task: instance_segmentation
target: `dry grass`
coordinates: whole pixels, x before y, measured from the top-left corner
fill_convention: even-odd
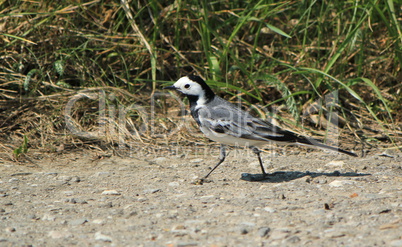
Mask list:
[[[246,5],[241,1],[220,1],[212,3],[195,1],[169,3],[157,1],[124,1],[123,5],[114,1],[18,1],[5,0],[0,2],[0,108],[0,151],[8,154],[20,145],[24,135],[28,136],[30,147],[52,152],[84,147],[112,148],[198,144],[199,134],[189,117],[180,116],[180,102],[170,95],[158,95],[162,82],[177,80],[182,74],[195,73],[205,76],[213,87],[228,99],[234,101],[240,96],[246,106],[254,108],[257,115],[271,117],[267,112],[277,111],[276,120],[291,128],[297,127],[303,133],[326,137],[329,120],[325,114],[332,110],[323,108],[312,114],[302,114],[337,89],[339,93],[339,103],[333,110],[337,111],[342,137],[352,143],[363,143],[365,147],[401,146],[402,90],[401,56],[402,38],[397,23],[402,20],[398,14],[402,11],[392,0],[386,3],[330,2],[256,1]],[[64,110],[76,99],[67,115]]]

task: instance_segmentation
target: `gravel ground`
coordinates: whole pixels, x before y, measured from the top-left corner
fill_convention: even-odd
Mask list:
[[[192,183],[217,162],[217,155],[155,155],[136,153],[124,158],[116,156],[102,157],[91,151],[81,151],[62,154],[42,154],[31,151],[32,162],[15,163],[0,159],[0,246],[252,246],[402,246],[402,155],[398,152],[391,157],[371,154],[364,158],[356,158],[317,151],[309,152],[302,151],[285,155],[262,154],[268,170],[274,174],[267,180],[256,182],[246,181],[249,176],[244,172],[259,173],[259,166],[256,158],[245,150],[232,150],[227,159],[210,177],[210,181],[198,186]]]

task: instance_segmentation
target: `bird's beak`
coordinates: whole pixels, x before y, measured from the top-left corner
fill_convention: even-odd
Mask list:
[[[168,86],[163,88],[163,89],[167,89],[171,90],[172,89],[177,89],[173,84],[172,86]]]

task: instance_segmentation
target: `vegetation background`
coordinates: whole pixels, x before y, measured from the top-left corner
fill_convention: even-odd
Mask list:
[[[401,84],[402,42],[402,3],[394,0],[306,1],[241,0],[195,1],[191,0],[161,1],[95,0],[91,1],[69,0],[0,0],[0,148],[2,153],[14,153],[14,159],[31,148],[56,151],[83,146],[92,148],[94,143],[112,147],[123,143],[156,144],[175,143],[179,144],[194,143],[198,132],[181,131],[168,132],[176,127],[176,113],[171,111],[179,105],[168,95],[160,96],[162,86],[190,73],[204,77],[212,87],[228,100],[235,101],[239,98],[262,117],[273,117],[287,126],[297,126],[310,134],[325,137],[329,125],[338,125],[343,138],[366,147],[400,148],[402,109]],[[124,112],[124,121],[117,120],[118,110],[133,104],[142,106],[143,112],[136,108]],[[65,107],[77,95],[81,96],[66,117]],[[72,133],[65,127],[70,123],[88,135]],[[325,100],[337,96],[333,104],[324,104]],[[102,112],[100,100],[104,101],[107,112]],[[155,119],[141,113],[153,111]],[[152,120],[153,130],[146,126]]]

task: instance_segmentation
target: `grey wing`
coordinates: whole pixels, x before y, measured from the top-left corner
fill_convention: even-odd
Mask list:
[[[253,118],[253,119],[250,124],[254,127],[252,127],[253,131],[254,129],[253,134],[260,136],[267,139],[271,141],[274,141],[286,143],[292,143],[299,142],[305,138],[293,132],[281,129],[281,128],[261,119]]]
[[[284,137],[284,133],[279,133],[282,132],[269,123],[253,117],[246,112],[225,106],[218,106],[211,108],[200,108],[198,111],[198,116],[199,124],[219,134],[225,134],[239,138],[263,141],[270,141],[274,139],[280,139]]]

